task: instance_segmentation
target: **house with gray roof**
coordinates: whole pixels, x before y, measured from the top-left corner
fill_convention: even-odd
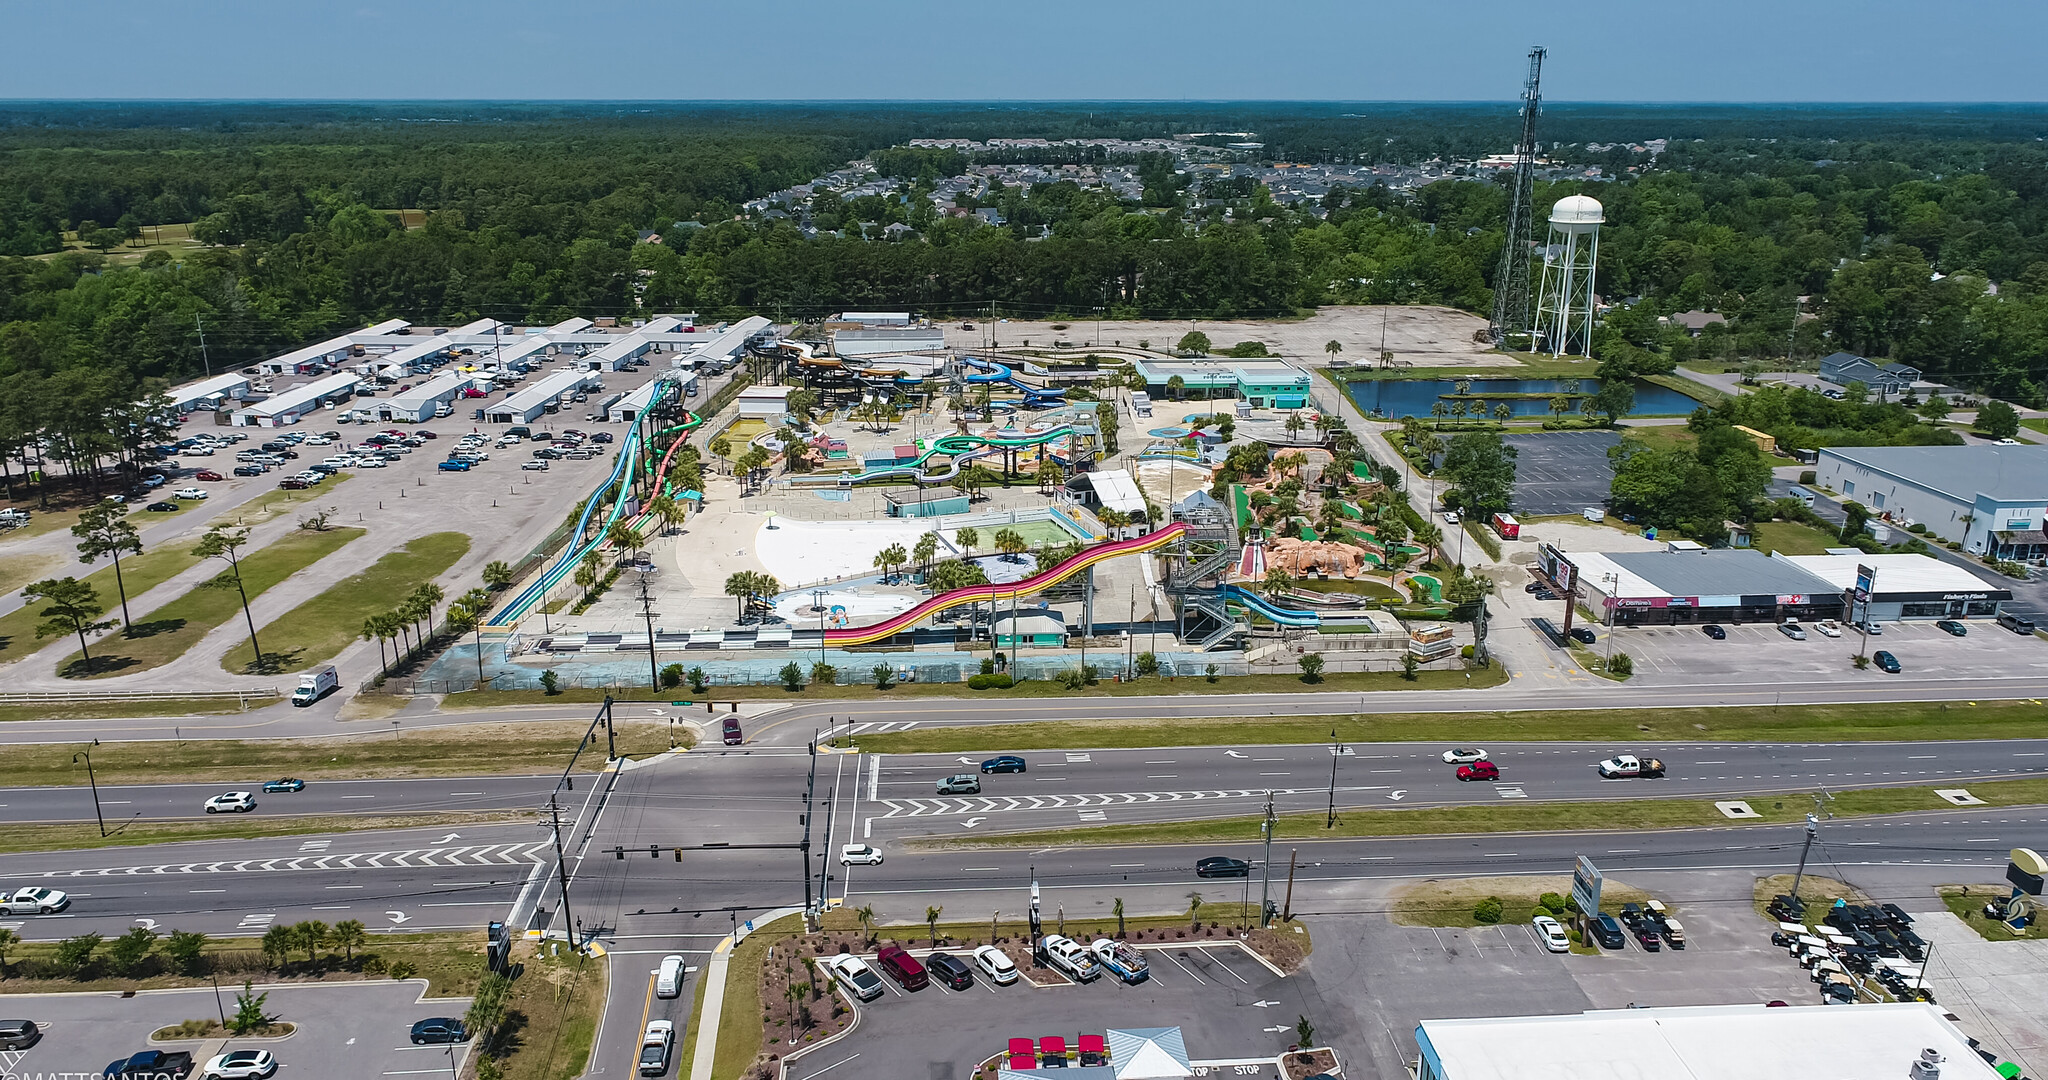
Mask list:
[[[1922,377],[1921,370],[1910,365],[1895,363],[1881,365],[1867,358],[1844,352],[1837,352],[1821,359],[1819,379],[1843,386],[1861,382],[1875,394],[1883,396],[1903,393]]]

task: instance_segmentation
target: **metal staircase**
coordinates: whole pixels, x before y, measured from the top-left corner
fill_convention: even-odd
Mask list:
[[[1197,640],[1189,641],[1203,652],[1212,651],[1251,633],[1251,627],[1247,621],[1231,614],[1221,597],[1215,593],[1194,598],[1188,610],[1215,624],[1214,628]]]

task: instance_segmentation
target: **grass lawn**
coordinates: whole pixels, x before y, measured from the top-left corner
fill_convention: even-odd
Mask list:
[[[224,991],[245,978],[259,984],[339,982],[386,976],[361,972],[362,961],[373,956],[387,964],[403,961],[412,965],[417,977],[428,980],[428,998],[463,997],[474,993],[485,972],[483,933],[451,932],[416,934],[384,934],[372,932],[369,943],[355,950],[353,961],[323,950],[320,964],[310,967],[301,959],[280,972],[267,968],[256,937],[209,937],[201,950],[220,977]],[[213,985],[208,977],[179,975],[157,970],[161,965],[147,960],[149,971],[126,977],[103,972],[86,979],[28,975],[55,958],[58,942],[21,943],[10,950],[10,976],[0,980],[0,993],[107,993]],[[167,919],[160,931],[166,938],[177,923]],[[281,1020],[302,1022],[310,1018],[285,1016]]]
[[[1943,886],[1938,889],[1945,906],[1987,941],[2009,941],[2043,936],[2039,924],[2030,925],[2027,930],[2016,934],[2001,922],[1985,918],[1981,909],[1987,902],[1996,901],[2003,902],[2012,894],[2008,885],[1980,885]]]
[[[883,691],[869,685],[806,685],[801,691],[789,692],[778,686],[711,686],[701,695],[682,687],[663,691],[661,697],[692,704],[733,701],[880,700],[907,698],[1054,698],[1378,690],[1467,688],[1464,671],[1422,670],[1412,683],[1397,672],[1326,673],[1319,682],[1309,683],[1296,673],[1219,678],[1214,684],[1197,675],[1170,680],[1164,677],[1139,678],[1127,683],[1104,681],[1085,690],[1068,690],[1049,680],[1029,680],[1006,690],[972,691],[963,683],[898,683]],[[445,699],[442,710],[482,709],[551,702],[601,702],[608,692],[616,696],[622,691],[580,687],[549,696],[542,691],[480,690]],[[1504,671],[1496,666],[1471,672],[1470,688],[1486,688],[1505,682]],[[1091,653],[1091,663],[1106,667],[1113,657]]]
[[[83,567],[61,553],[45,552],[0,556],[0,595],[15,593],[31,582],[62,575],[64,566]]]
[[[270,646],[268,656],[284,670],[302,670],[327,661],[358,639],[364,620],[388,609],[419,585],[441,575],[470,549],[470,537],[458,532],[440,532],[416,538],[400,549],[387,554],[367,569],[324,590],[258,631],[259,640]],[[231,672],[243,671],[254,659],[247,638],[223,656],[222,667]]]
[[[2044,434],[2048,434],[2048,417],[2030,417],[2021,419],[2020,423],[2022,427]]]
[[[1670,375],[1645,375],[1640,377],[1643,382],[1675,391],[1688,396],[1706,405],[1711,406],[1726,400],[1728,395],[1718,389],[1678,374]]]
[[[1399,886],[1391,897],[1390,918],[1399,925],[1439,927],[1471,927],[1483,925],[1475,916],[1476,904],[1489,897],[1502,901],[1503,909],[1499,924],[1527,924],[1536,914],[1549,914],[1548,909],[1537,910],[1537,903],[1546,892],[1570,897],[1573,878],[1568,874],[1419,880]],[[1602,884],[1600,908],[1604,911],[1618,914],[1624,903],[1644,903],[1651,895],[1608,876]]]
[[[247,783],[288,775],[314,781],[324,780],[552,772],[565,766],[588,727],[586,721],[520,721],[412,731],[388,726],[361,735],[318,739],[103,742],[93,753],[94,775],[113,784],[156,783],[171,775],[189,782]],[[76,748],[65,744],[25,744],[8,748],[8,783],[23,786],[68,786],[88,783],[84,765],[71,762]],[[617,725],[615,738],[620,755],[640,758],[668,750],[668,724],[622,722]],[[592,772],[604,765],[602,746],[578,759],[581,769]],[[679,729],[679,741],[689,746],[687,733]]]
[[[1293,587],[1302,591],[1360,595],[1396,603],[1406,602],[1401,594],[1389,585],[1378,581],[1337,579],[1329,580],[1313,579],[1296,581]]]
[[[156,717],[232,713],[245,711],[238,700],[231,698],[170,698],[153,700],[81,701],[55,701],[30,705],[0,705],[0,721],[60,719],[102,719],[139,716]],[[260,708],[275,702],[276,698],[252,700],[252,707]],[[10,751],[10,759],[18,755],[18,751]]]
[[[189,841],[251,838],[424,827],[443,827],[530,820],[530,811],[481,811],[408,814],[381,816],[324,815],[253,817],[236,815],[193,821],[139,822],[124,824],[117,816],[108,821],[109,835],[101,837],[96,823],[11,826],[0,835],[0,853],[79,850],[121,846],[141,846]]]
[[[1662,451],[1693,447],[1697,442],[1697,435],[1684,425],[1679,424],[1627,426],[1620,429],[1624,438],[1642,442],[1654,449]]]
[[[111,636],[98,642],[89,678],[149,670],[176,659],[229,618],[242,616],[240,591],[201,586],[137,619],[134,637]],[[280,582],[315,563],[367,532],[360,528],[346,528],[321,532],[297,531],[239,558],[242,581],[250,602]],[[59,672],[71,678],[83,675],[80,655],[74,653],[59,665]]]
[[[1169,719],[1126,721],[1072,721],[928,728],[860,736],[856,741],[864,751],[883,753],[977,753],[999,749],[1082,749],[1166,746],[1238,746],[1248,744],[1326,745],[1333,721],[1342,740],[1353,742],[1440,742],[1447,729],[1470,741],[1518,741],[1655,742],[1682,739],[1724,741],[1877,741],[1939,738],[1944,740],[2038,738],[2041,705],[2027,701],[1983,701],[1971,703],[1903,703],[1796,706],[1661,708],[1657,710],[1597,710],[1290,716],[1263,719]]]
[[[1827,548],[1843,546],[1841,541],[1833,535],[1800,523],[1785,521],[1756,522],[1751,528],[1753,549],[1764,552],[1777,551],[1787,555],[1808,555],[1823,554]]]
[[[1645,798],[1607,802],[1539,802],[1432,808],[1353,810],[1340,813],[1335,828],[1324,828],[1325,818],[1311,813],[1278,816],[1274,837],[1288,840],[1545,831],[1632,831],[1733,825],[1708,799]],[[945,840],[929,846],[1032,847],[1249,841],[1260,836],[1260,817],[1237,817],[1205,820],[1039,830],[978,836],[972,841]],[[1829,806],[1836,819],[1951,808],[1930,786],[1870,789],[1837,793]],[[1993,806],[2026,806],[2048,801],[2048,780],[1981,781],[1970,786],[1971,793]],[[1762,817],[1750,824],[1782,824],[1800,821],[1812,806],[1804,792],[1780,798],[1750,796],[1747,801]]]
[[[497,1061],[501,1075],[509,1080],[570,1080],[585,1075],[606,997],[608,958],[588,958],[551,941],[529,958],[520,956],[519,946],[514,949],[515,962],[524,963],[524,973],[513,983],[507,1006],[508,1054]],[[683,1075],[687,1065],[677,1066],[676,1075]]]
[[[353,473],[339,472],[318,487],[302,490],[274,489],[221,514],[222,523],[253,526],[286,514],[312,511],[341,483],[352,477]]]
[[[199,559],[190,554],[189,544],[155,549],[121,560],[121,575],[130,597],[138,596],[195,565]],[[0,617],[0,660],[9,661],[18,659],[37,648],[36,628],[43,620],[38,613],[43,605],[31,604]],[[106,568],[92,572],[81,579],[95,588],[114,619],[119,617],[119,600],[113,567],[109,564]],[[56,577],[86,568],[74,561],[53,571]]]

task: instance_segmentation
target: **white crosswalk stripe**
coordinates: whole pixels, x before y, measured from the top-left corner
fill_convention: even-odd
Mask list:
[[[1170,802],[1263,798],[1267,788],[1174,792],[1133,792],[954,798],[919,798],[878,800],[890,810],[878,817],[963,816],[1029,810],[1075,809],[1087,807],[1121,806]],[[1276,796],[1298,794],[1312,789],[1275,788],[1271,793]]]
[[[502,844],[377,852],[284,857],[270,859],[90,868],[52,871],[38,876],[52,878],[91,878],[220,873],[248,873],[512,865],[537,863],[546,844],[529,843],[525,844]]]

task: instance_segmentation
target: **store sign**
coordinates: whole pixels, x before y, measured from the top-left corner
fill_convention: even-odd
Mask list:
[[[1778,594],[1775,602],[1780,605],[1791,606],[1805,605],[1807,598],[1805,594]]]
[[[1572,896],[1580,911],[1590,917],[1598,914],[1604,877],[1594,864],[1586,856],[1579,856],[1573,879]]]
[[[1854,592],[1855,601],[1859,603],[1867,603],[1873,590],[1876,572],[1873,568],[1865,565],[1859,564],[1856,569]]]

